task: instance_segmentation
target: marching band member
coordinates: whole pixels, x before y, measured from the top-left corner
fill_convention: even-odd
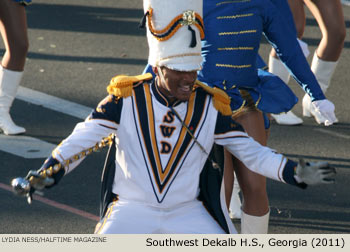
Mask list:
[[[295,34],[298,38],[302,38],[305,26],[305,18],[304,4],[308,7],[317,22],[322,34],[322,38],[314,53],[311,65],[311,69],[315,76],[323,92],[326,92],[330,85],[330,81],[336,68],[339,59],[343,48],[346,35],[345,23],[340,0],[329,1],[325,0],[293,0],[289,1],[294,19],[289,22],[294,28]],[[272,50],[269,59],[269,71],[278,76],[287,84],[291,75],[278,58],[274,50]],[[303,112],[303,116],[308,117],[313,116],[318,124],[324,124],[327,119],[312,106],[312,100],[310,96],[305,94],[302,101]],[[302,119],[298,117],[290,111],[276,115],[272,115],[278,124],[294,125],[303,123]],[[286,9],[282,5],[286,0],[272,0],[276,5],[278,4],[280,10]],[[284,18],[292,15],[285,11]],[[307,48],[306,44],[302,42],[303,47]],[[334,122],[338,122],[337,117]],[[296,27],[294,27],[294,21]]]
[[[267,145],[269,122],[265,113],[279,113],[288,111],[297,103],[297,98],[287,85],[279,78],[257,67],[257,59],[262,33],[276,50],[280,59],[291,69],[296,80],[308,95],[312,97],[312,104],[318,112],[323,114],[327,119],[325,124],[331,124],[335,121],[334,105],[326,99],[315,77],[312,73],[305,58],[295,35],[277,9],[270,0],[234,1],[204,0],[203,14],[205,29],[205,38],[203,42],[202,53],[204,58],[202,70],[198,73],[198,79],[213,87],[222,88],[230,97],[234,119],[243,126],[247,134],[263,145]],[[242,233],[266,233],[268,229],[269,211],[265,177],[253,172],[239,160],[226,152],[225,157],[226,167],[234,168],[243,196],[241,219]],[[228,174],[233,173],[225,169]]]
[[[103,177],[102,188],[101,220],[96,227],[96,233],[183,233],[236,233],[227,211],[224,189],[223,168],[219,163],[220,156],[209,155],[209,153],[223,153],[220,146],[224,147],[253,171],[281,182],[303,187],[308,184],[333,183],[335,170],[326,163],[297,163],[270,149],[262,146],[247,135],[239,124],[233,120],[229,97],[221,89],[211,88],[197,80],[197,73],[202,63],[200,38],[203,38],[202,1],[192,0],[167,1],[163,0],[144,0],[145,18],[149,48],[149,63],[153,68],[156,78],[149,74],[134,76],[115,76],[107,88],[109,95],[104,99],[84,122],[78,123],[71,135],[64,140],[53,152],[38,172],[31,171],[31,193],[36,189],[53,186],[65,175],[73,170],[80,162],[70,162],[70,157],[81,160],[86,154],[84,150],[95,147],[95,143],[111,134],[115,136],[107,159]],[[218,152],[211,152],[214,145]],[[17,185],[15,180],[13,185],[16,190]]]

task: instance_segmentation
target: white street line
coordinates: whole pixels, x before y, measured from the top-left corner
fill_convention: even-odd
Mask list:
[[[348,135],[343,134],[335,132],[320,128],[316,128],[315,130],[323,133],[338,137],[346,139],[350,139],[350,136]]]
[[[50,156],[52,151],[56,146],[56,145],[31,137],[25,136],[7,136],[0,133],[0,150],[18,156],[29,159],[40,158],[45,158]]]
[[[37,105],[42,106],[51,110],[59,112],[81,119],[85,119],[93,109],[73,102],[62,99],[37,91],[27,88],[23,87],[19,87],[16,98],[29,103]],[[7,136],[0,133],[0,150],[18,156],[29,159],[40,158],[45,158],[51,155],[52,150],[57,146],[36,138],[25,136]]]
[[[23,87],[19,87],[16,98],[33,104],[42,106],[49,109],[69,115],[77,118],[84,119],[89,115],[92,110],[92,108],[69,101],[59,98],[37,91],[27,88]]]

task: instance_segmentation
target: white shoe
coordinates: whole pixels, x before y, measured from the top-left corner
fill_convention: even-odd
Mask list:
[[[24,72],[19,72],[10,70],[3,68],[0,64],[0,129],[7,135],[13,135],[25,133],[25,129],[16,125],[12,120],[9,112],[18,89],[23,73]]]
[[[281,125],[299,125],[303,123],[303,120],[297,116],[291,111],[287,111],[289,112],[278,114],[271,114],[271,116],[275,119],[276,123],[280,124]]]
[[[311,99],[309,95],[305,94],[302,101],[303,112],[303,116],[308,117],[309,117],[313,116],[318,124],[324,124],[324,123],[326,120],[326,118],[322,116],[319,112],[317,112],[311,102]],[[335,123],[339,122],[337,118],[336,119],[334,122]]]
[[[10,112],[3,110],[5,109],[0,108],[0,128],[6,136],[7,135],[13,135],[22,134],[26,132],[25,128],[18,126],[13,122],[9,113]]]

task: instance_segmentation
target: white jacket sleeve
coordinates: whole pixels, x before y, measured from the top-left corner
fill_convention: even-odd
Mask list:
[[[40,170],[43,171],[61,163],[64,169],[61,168],[53,173],[51,177],[55,180],[55,185],[66,174],[74,169],[84,158],[83,157],[73,162],[66,162],[70,159],[83,151],[90,149],[107,137],[112,133],[116,134],[121,117],[123,100],[110,95],[101,101],[97,107],[84,122],[78,123],[71,134],[54,149],[51,156],[46,160]]]
[[[269,178],[286,183],[303,187],[303,185],[297,183],[294,177],[294,171],[297,165],[297,163],[289,159],[269,148],[261,145],[245,133],[242,127],[229,116],[222,116],[219,112],[217,120],[214,139],[216,144],[224,146],[229,152],[237,158],[250,170]]]
[[[247,167],[251,170],[266,177],[284,182],[283,178],[282,173],[287,162],[287,159],[282,155],[275,152],[271,149],[267,147],[261,145],[253,139],[243,132],[233,132],[225,138],[216,138],[215,141],[217,144],[222,145],[233,155],[241,161]]]
[[[115,123],[96,119],[98,120],[87,120],[83,122],[77,124],[72,133],[55,148],[52,153],[52,157],[57,160],[61,163],[84,150],[94,147],[97,144],[104,138],[108,137],[109,135],[113,133],[115,134],[117,130],[117,126]],[[67,173],[74,169],[83,159],[83,158],[65,167],[65,172]]]

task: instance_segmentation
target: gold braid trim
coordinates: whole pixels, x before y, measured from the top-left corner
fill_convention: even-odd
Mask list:
[[[41,179],[48,177],[50,177],[54,174],[58,173],[60,170],[81,159],[94,152],[96,152],[100,149],[104,148],[105,146],[109,146],[113,143],[113,139],[114,135],[112,134],[107,137],[102,139],[100,142],[96,143],[93,147],[86,149],[59,163],[49,167],[39,172],[40,178],[37,178],[33,176],[29,177],[28,180],[31,185],[38,183]]]
[[[235,119],[240,116],[244,113],[244,109],[246,104],[246,100],[243,100],[242,105],[236,110],[232,111],[232,118]]]
[[[112,78],[109,85],[107,87],[107,92],[117,97],[128,97],[132,95],[133,84],[138,82],[152,79],[153,77],[151,73],[147,73],[140,75],[134,76],[118,75]]]
[[[232,111],[230,105],[231,100],[229,96],[226,93],[226,92],[216,87],[213,88],[208,86],[205,84],[197,80],[196,79],[195,86],[198,86],[202,88],[207,92],[213,96],[213,103],[215,108],[222,114],[226,116],[232,115]]]
[[[152,33],[156,35],[160,35],[168,31],[178,20],[183,19],[184,14],[181,14],[177,16],[164,28],[160,30],[156,30],[152,24],[153,10],[152,8],[149,8],[148,12],[149,12],[148,22],[148,26],[151,32]],[[158,40],[161,41],[165,41],[169,39],[176,33],[178,29],[184,25],[186,24],[183,24],[179,23],[167,36],[163,37],[154,37]],[[205,37],[203,28],[199,25],[199,23],[194,21],[193,23],[190,23],[186,25],[194,24],[199,30],[201,39],[205,39],[203,38]],[[203,25],[203,20],[201,16],[197,13],[195,13],[195,19],[200,21]]]

